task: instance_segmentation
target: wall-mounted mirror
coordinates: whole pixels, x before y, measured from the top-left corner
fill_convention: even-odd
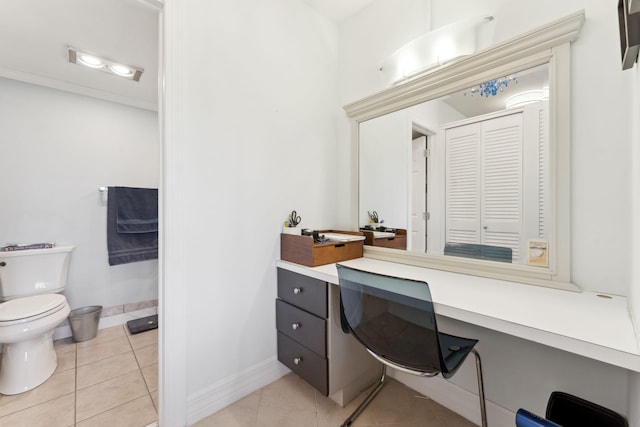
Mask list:
[[[549,66],[544,64],[503,76],[498,76],[475,86],[363,122],[359,124],[359,218],[361,229],[370,237],[364,244],[405,250],[413,252],[482,259],[546,267],[549,236],[549,119]]]
[[[357,227],[367,235],[365,256],[454,271],[570,289],[569,265],[570,75],[570,42],[576,38],[585,16],[580,12],[541,28],[414,78],[344,108],[354,121],[354,153],[357,160]]]

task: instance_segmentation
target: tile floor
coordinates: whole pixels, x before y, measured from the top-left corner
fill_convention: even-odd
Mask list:
[[[158,381],[157,329],[130,336],[126,325],[99,330],[95,339],[76,344],[69,338],[53,342],[59,359],[57,370],[44,384],[28,392],[12,396],[0,395],[0,426],[23,427],[67,427],[71,426],[84,427],[93,426],[144,427],[157,421]]]
[[[194,427],[337,427],[346,419],[366,396],[369,390],[362,394],[353,402],[344,409],[318,392],[294,374],[288,374],[282,378],[197,423]],[[473,423],[414,391],[397,381],[390,379],[378,395],[352,425],[356,427],[382,426],[389,427],[475,427]]]
[[[14,396],[0,395],[0,426],[15,427],[86,427],[90,426],[145,427],[157,421],[158,384],[157,329],[131,336],[124,325],[100,330],[93,340],[75,344],[70,338],[54,342],[58,357],[58,368],[49,380],[34,390]],[[345,409],[318,392],[294,374],[289,374],[197,423],[195,427],[338,427],[365,397],[369,390],[364,392]],[[394,380],[390,378],[388,384],[354,423],[354,427],[384,426],[393,427],[474,427],[472,423]]]

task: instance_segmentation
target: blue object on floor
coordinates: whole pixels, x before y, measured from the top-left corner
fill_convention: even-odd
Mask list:
[[[516,427],[561,427],[560,425],[548,420],[541,417],[528,411],[523,409],[519,409],[516,414]]]
[[[628,422],[623,416],[609,409],[575,396],[562,392],[556,391],[551,394],[547,404],[545,418],[540,417],[523,409],[519,409],[516,415],[516,427],[628,427]]]

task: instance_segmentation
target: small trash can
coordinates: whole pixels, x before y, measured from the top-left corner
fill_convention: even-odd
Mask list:
[[[102,306],[88,306],[72,310],[69,315],[69,322],[71,327],[72,335],[74,342],[83,342],[94,338],[97,334],[98,326],[102,310]]]

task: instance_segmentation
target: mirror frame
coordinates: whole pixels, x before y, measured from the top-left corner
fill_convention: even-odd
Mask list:
[[[549,267],[545,268],[420,253],[415,253],[386,248],[365,246],[364,257],[466,274],[576,291],[581,290],[571,282],[570,269],[570,203],[571,89],[571,54],[570,43],[577,39],[585,19],[584,9],[575,13],[506,41],[453,61],[443,66],[423,72],[387,89],[345,106],[344,110],[351,121],[351,159],[352,223],[358,230],[359,196],[359,123],[408,107],[468,88],[500,75],[506,75],[542,64],[549,63],[549,139],[551,156],[550,173],[551,230],[549,242]]]

